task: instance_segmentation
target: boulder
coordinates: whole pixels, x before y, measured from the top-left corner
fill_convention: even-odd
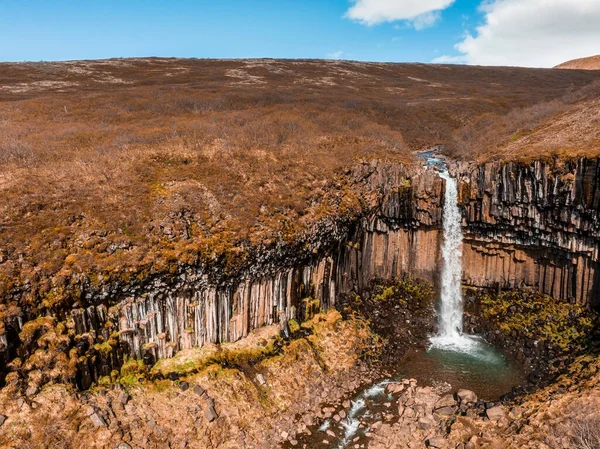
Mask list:
[[[466,404],[474,404],[477,402],[478,398],[476,394],[473,391],[465,389],[462,389],[458,391],[457,395],[461,403]]]
[[[455,408],[453,407],[443,407],[438,409],[437,410],[436,408],[435,413],[441,416],[449,416],[454,415],[455,411]]]
[[[486,416],[492,421],[497,421],[505,417],[505,413],[504,409],[500,406],[495,406],[497,407],[493,407],[486,410]]]
[[[430,438],[426,441],[426,446],[433,448],[440,449],[448,447],[447,441],[445,438],[438,436]]]
[[[388,393],[393,394],[397,394],[401,393],[404,389],[405,385],[401,383],[392,383],[387,385],[386,389]]]
[[[418,423],[419,428],[423,430],[428,430],[435,426],[436,423],[434,419],[431,415],[429,415],[419,418]]]
[[[97,427],[106,427],[107,425],[104,419],[96,412],[95,412],[90,415],[90,418],[93,424]]]
[[[436,410],[449,407],[454,407],[457,405],[453,395],[449,394],[444,396],[434,403],[434,410]]]

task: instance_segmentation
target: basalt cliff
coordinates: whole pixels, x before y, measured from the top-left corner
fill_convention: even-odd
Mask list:
[[[121,365],[125,356],[143,359],[149,364],[174,355],[177,351],[212,343],[235,342],[255,329],[293,319],[304,320],[312,300],[324,309],[335,307],[338,295],[361,292],[373,279],[411,276],[437,283],[440,270],[439,252],[444,183],[435,170],[380,162],[361,165],[347,174],[350,184],[364,195],[374,198],[370,208],[353,222],[331,222],[305,238],[311,250],[296,254],[284,248],[272,252],[234,276],[223,277],[197,267],[181,265],[178,272],[169,279],[154,278],[127,285],[103,285],[98,289],[82,283],[79,302],[60,310],[52,324],[15,305],[4,308],[1,355],[3,376],[14,370],[20,375],[11,379],[27,386],[27,369],[10,364],[16,356],[24,362],[38,350],[38,339],[24,334],[48,332],[47,327],[61,325],[69,329],[62,352],[77,351],[77,385],[86,388]],[[591,308],[598,306],[598,215],[600,196],[598,181],[599,160],[580,159],[571,161],[536,161],[529,163],[490,163],[478,166],[456,164],[452,169],[458,178],[465,236],[463,285],[496,290],[529,286],[554,297],[579,303]]]

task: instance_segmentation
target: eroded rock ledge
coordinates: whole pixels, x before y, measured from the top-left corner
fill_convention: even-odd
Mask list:
[[[337,294],[359,291],[373,278],[388,278],[405,274],[437,282],[444,184],[432,169],[374,162],[361,165],[349,174],[361,195],[370,197],[375,206],[356,222],[318,227],[310,238],[311,251],[296,257],[288,252],[257,258],[258,263],[233,278],[219,279],[197,268],[183,267],[174,280],[155,278],[143,283],[118,289],[108,286],[100,291],[83,294],[80,302],[56,317],[56,322],[64,321],[73,347],[77,350],[78,385],[84,388],[119,365],[124,355],[145,358],[150,364],[158,358],[169,357],[181,349],[240,339],[253,329],[278,322],[282,318],[303,318],[307,303],[317,300],[322,309],[334,307]],[[597,306],[599,288],[598,256],[599,160],[581,160],[568,162],[540,161],[529,163],[492,163],[477,167],[457,166],[453,170],[460,177],[460,201],[464,211],[464,283],[476,287],[506,288],[527,285],[559,298],[569,298],[590,306]],[[17,308],[5,311],[3,326],[0,330],[0,371],[6,372],[8,363],[17,356],[25,360],[38,349],[34,338],[26,348],[22,339],[23,324],[29,317]]]

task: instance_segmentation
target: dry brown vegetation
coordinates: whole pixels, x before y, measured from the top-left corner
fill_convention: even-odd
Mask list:
[[[521,108],[516,108],[505,114],[499,113],[487,113],[478,117],[466,125],[456,130],[453,136],[453,141],[449,146],[449,153],[455,157],[471,160],[486,161],[496,159],[524,159],[556,157],[572,158],[581,156],[596,157],[600,152],[600,78],[585,87],[570,91],[562,97]]]
[[[68,281],[83,274],[98,283],[114,276],[125,280],[171,269],[174,263],[219,260],[232,269],[238,266],[248,245],[270,244],[277,240],[289,241],[324,215],[356,213],[359,199],[346,196],[344,180],[336,175],[361,160],[386,159],[411,162],[413,151],[427,145],[451,142],[453,132],[483,114],[505,114],[511,110],[560,98],[569,90],[577,90],[594,80],[594,72],[404,64],[373,64],[350,62],[256,60],[225,61],[162,59],[158,58],[80,62],[0,64],[0,295],[50,307],[63,299]],[[325,196],[327,207],[307,206]]]
[[[595,70],[600,70],[600,55],[593,56],[571,60],[561,64],[554,68],[567,69],[572,69]]]

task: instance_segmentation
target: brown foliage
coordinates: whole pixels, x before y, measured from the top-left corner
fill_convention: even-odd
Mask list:
[[[306,207],[324,195],[328,185],[341,185],[335,174],[361,160],[386,159],[410,162],[414,148],[449,142],[453,130],[474,117],[561,97],[569,86],[581,87],[593,80],[593,73],[573,71],[310,61],[249,60],[241,61],[157,59],[143,59],[0,65],[0,296],[21,293],[26,301],[51,307],[68,297],[77,298],[80,292],[68,286],[68,280],[85,272],[93,283],[101,283],[98,273],[127,279],[169,269],[175,261],[215,260],[228,253],[226,264],[233,266],[242,258],[246,245],[288,240],[332,210]],[[353,209],[338,200],[337,213]]]

